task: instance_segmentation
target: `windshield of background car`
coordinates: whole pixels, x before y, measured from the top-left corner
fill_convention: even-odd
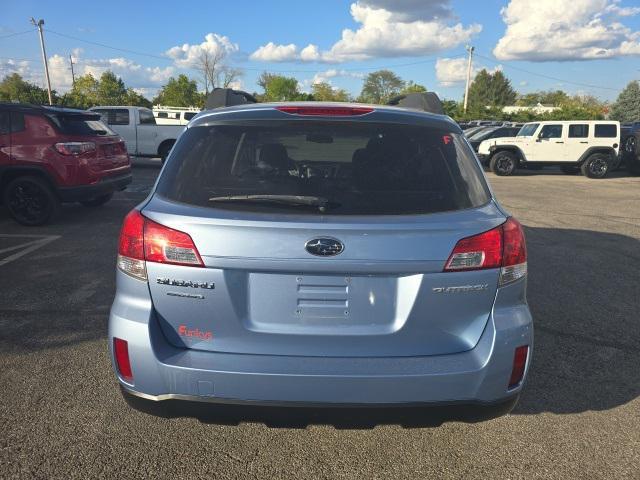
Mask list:
[[[524,137],[533,136],[539,125],[538,123],[533,123],[529,124],[525,124],[520,130],[517,134],[518,137],[522,136]]]
[[[492,133],[496,131],[500,127],[492,127],[490,128],[486,128],[482,130],[477,132],[468,139],[471,141],[481,141],[489,137]]]
[[[490,197],[484,178],[470,149],[460,134],[428,127],[358,122],[283,121],[193,127],[188,129],[176,144],[158,183],[157,193],[170,200],[194,205],[255,212],[320,213],[316,207],[267,202],[211,201],[212,197],[259,195],[277,195],[318,197],[329,201],[325,214],[378,215],[423,214],[463,209],[480,206],[489,201]]]
[[[69,115],[58,114],[54,115],[49,115],[49,117],[62,134],[77,135],[92,135],[112,136],[117,134],[101,121],[99,115]]]

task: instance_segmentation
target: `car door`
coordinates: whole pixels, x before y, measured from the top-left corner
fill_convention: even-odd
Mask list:
[[[10,111],[0,111],[0,167],[10,164],[10,154],[11,138],[10,131],[11,133],[10,122]]]
[[[534,141],[530,145],[527,154],[527,161],[554,162],[561,161],[565,158],[564,127],[561,123],[556,124],[547,124],[543,125]]]
[[[155,118],[151,110],[144,108],[140,108],[136,110],[137,116],[137,123],[136,127],[137,133],[138,151],[138,155],[147,156],[153,156],[157,155],[158,129]]]
[[[585,122],[576,122],[568,125],[567,137],[565,140],[565,156],[564,160],[570,162],[577,162],[589,147],[589,136],[593,134],[590,130],[590,125]]]

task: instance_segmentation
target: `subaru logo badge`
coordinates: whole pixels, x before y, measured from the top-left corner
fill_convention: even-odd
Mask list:
[[[323,238],[315,238],[306,242],[305,247],[306,251],[315,256],[334,256],[343,252],[344,246],[339,240],[325,237]]]

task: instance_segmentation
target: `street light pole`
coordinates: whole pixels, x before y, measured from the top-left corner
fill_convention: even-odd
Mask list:
[[[42,27],[44,24],[43,18],[37,21],[32,17],[30,18],[31,23],[38,28],[41,46],[41,48],[46,77],[48,93],[49,105],[53,105],[52,99],[52,95],[48,65],[45,47]]]
[[[473,46],[466,46],[466,50],[467,50],[469,55],[468,57],[468,61],[466,81],[463,110],[465,114],[467,111],[468,99],[471,76],[472,64],[472,59],[474,48]]]

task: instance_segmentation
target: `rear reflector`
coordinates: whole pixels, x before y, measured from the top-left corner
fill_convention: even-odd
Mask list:
[[[151,262],[200,267],[205,266],[193,241],[188,234],[162,225],[145,218],[138,210],[133,210],[125,218],[120,235],[118,257],[118,268],[125,273],[135,278],[146,281],[147,277],[145,262]]]
[[[113,342],[113,347],[114,355],[119,376],[128,383],[133,383],[133,376],[128,351],[128,345],[127,341],[114,337]]]
[[[522,381],[524,374],[528,355],[529,347],[525,345],[516,348],[514,356],[513,366],[508,388],[511,389],[517,387]]]
[[[458,241],[445,265],[444,272],[478,270],[485,269],[500,268],[500,286],[509,283],[525,276],[527,272],[527,257],[524,233],[521,224],[511,216],[505,223],[491,230]]]
[[[364,115],[373,112],[375,109],[368,107],[338,107],[306,106],[282,106],[280,107],[276,107],[276,109],[285,113],[297,115],[324,116],[351,116]]]

